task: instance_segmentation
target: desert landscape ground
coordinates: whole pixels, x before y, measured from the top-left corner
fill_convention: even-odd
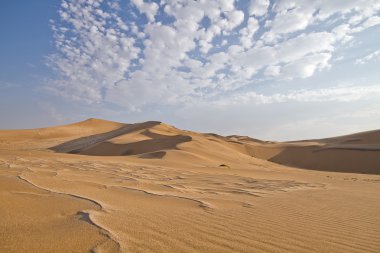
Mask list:
[[[244,136],[224,136],[186,131],[155,121],[133,124],[126,124],[96,119],[89,119],[81,122],[63,126],[26,130],[0,130],[0,252],[380,252],[380,130],[365,132],[327,139],[286,142],[263,141]]]

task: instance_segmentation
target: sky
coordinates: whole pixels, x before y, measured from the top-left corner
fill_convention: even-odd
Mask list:
[[[219,133],[225,135],[236,134],[269,140],[290,140],[329,137],[380,128],[380,0],[171,0],[118,0],[41,0],[37,1],[15,0],[1,0],[0,5],[0,129],[19,129],[41,127],[70,123],[93,117],[129,123],[157,120],[188,130]]]

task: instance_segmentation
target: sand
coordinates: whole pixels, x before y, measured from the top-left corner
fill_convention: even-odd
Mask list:
[[[95,119],[64,126],[27,130],[0,130],[0,252],[364,252],[380,252],[380,130],[333,138],[282,143],[264,141],[242,136],[223,136],[186,131],[158,122],[148,122],[136,124],[125,124]]]

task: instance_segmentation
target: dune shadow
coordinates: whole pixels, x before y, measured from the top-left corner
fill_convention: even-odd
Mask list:
[[[364,149],[349,147],[327,147],[322,148],[318,147],[296,147],[286,148],[282,151],[269,159],[269,161],[288,166],[304,169],[324,171],[335,172],[355,173],[372,174],[380,174],[379,152],[377,148],[370,148]]]
[[[83,137],[68,141],[50,148],[48,149],[61,153],[79,153],[81,150],[96,144],[103,142],[121,135],[140,130],[148,127],[152,127],[161,123],[153,120],[149,122],[143,123],[123,126],[115,130],[99,134],[92,135]]]
[[[191,141],[193,137],[185,135],[165,135],[152,132],[148,129],[154,126],[160,124],[160,122],[147,122],[141,124],[131,125],[127,125],[115,130],[109,132],[83,137],[66,142],[50,148],[52,150],[56,152],[63,153],[77,154],[95,156],[125,156],[140,155],[139,158],[163,158],[166,154],[165,150],[179,149],[176,146],[182,143]],[[140,134],[150,138],[150,139],[127,143],[113,143],[109,141],[116,137],[133,132],[142,130],[147,129]]]

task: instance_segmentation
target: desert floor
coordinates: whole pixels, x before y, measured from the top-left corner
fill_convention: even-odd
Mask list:
[[[289,167],[245,154],[234,136],[234,142],[228,143],[216,136],[186,132],[191,139],[183,138],[185,132],[162,124],[145,125],[103,138],[94,144],[94,140],[77,154],[59,153],[49,148],[71,140],[101,133],[108,133],[121,128],[118,124],[96,121],[40,130],[0,131],[0,252],[380,252],[380,176],[375,173],[367,174],[313,170]],[[109,156],[109,152],[118,152],[107,144],[134,145],[129,156]],[[103,146],[93,148],[101,142]],[[374,153],[380,160],[380,153]]]

